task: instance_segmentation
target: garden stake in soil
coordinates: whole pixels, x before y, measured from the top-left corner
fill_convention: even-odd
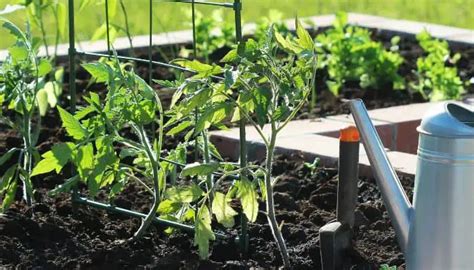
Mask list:
[[[75,21],[74,4],[74,0],[68,0],[68,13],[69,17],[68,21],[69,39],[69,49],[68,53],[69,59],[69,67],[70,71],[69,80],[70,104],[70,110],[69,108],[71,114],[75,112],[76,108],[76,60],[75,37]],[[72,201],[74,205],[74,202],[79,196],[76,184],[72,189]],[[72,175],[76,174],[75,173],[74,169],[71,166]]]
[[[246,168],[248,163],[248,154],[245,125],[246,127],[246,120],[242,117],[239,122],[239,130],[240,152],[240,164],[241,168]],[[245,256],[248,251],[249,240],[248,229],[248,220],[245,214],[240,213],[241,221],[241,232],[239,238],[239,242],[241,251]],[[235,0],[233,7],[235,14],[235,18],[236,40],[238,45],[243,42],[242,27],[241,13],[242,9],[242,5],[241,0]],[[241,181],[246,177],[248,173],[245,170],[241,172]]]
[[[321,258],[322,270],[331,270],[344,269],[346,263],[351,263],[344,260],[345,251],[351,248],[352,236],[352,229],[354,225],[354,213],[357,201],[358,191],[357,185],[358,181],[359,147],[359,135],[356,127],[351,126],[340,131],[339,150],[339,166],[338,170],[339,176],[338,180],[337,203],[336,215],[338,221],[329,223],[320,229]]]

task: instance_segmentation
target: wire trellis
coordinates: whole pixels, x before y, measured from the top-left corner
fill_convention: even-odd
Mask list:
[[[74,0],[68,0],[69,30],[69,52],[68,50],[70,74],[69,78],[70,100],[70,109],[71,113],[75,113],[77,103],[76,86],[75,82],[77,74],[76,66],[78,57],[83,56],[98,57],[110,57],[112,53],[110,34],[109,7],[109,1],[105,0],[106,37],[107,47],[107,53],[99,53],[80,51],[76,49],[75,30],[75,19]],[[173,0],[168,2],[191,4],[192,12],[193,44],[194,56],[197,56],[196,19],[195,10],[197,5],[210,6],[231,9],[234,11],[236,43],[243,41],[242,28],[242,20],[241,16],[242,6],[241,0],[235,0],[232,2],[216,2],[201,0]],[[186,68],[169,63],[153,60],[153,0],[148,0],[149,16],[149,30],[148,59],[127,56],[117,55],[117,59],[148,64],[149,72],[148,80],[150,85],[153,84],[152,71],[154,65],[177,70],[189,72],[194,72]],[[72,203],[85,205],[138,218],[144,218],[146,215],[142,213],[89,199],[81,196],[76,186],[72,192]],[[248,239],[247,220],[243,212],[241,215],[241,228],[238,236],[235,240],[239,244],[241,251],[245,254],[248,249]],[[246,122],[242,119],[240,123],[240,164],[243,169],[247,166],[247,153],[245,127]],[[162,219],[157,217],[153,222],[163,225],[176,228],[188,232],[194,232],[194,226],[177,222]],[[217,231],[215,234],[217,238],[229,238],[226,234]],[[237,179],[245,177],[247,173],[244,171],[239,175],[234,175],[230,178]],[[215,75],[213,79],[222,80],[223,78]]]

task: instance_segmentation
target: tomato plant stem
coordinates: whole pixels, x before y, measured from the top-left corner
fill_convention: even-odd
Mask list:
[[[141,238],[155,218],[158,207],[160,202],[160,198],[159,193],[160,192],[159,185],[159,168],[160,166],[155,153],[154,154],[153,149],[148,139],[145,134],[143,126],[138,128],[140,139],[143,145],[147,156],[151,164],[153,177],[153,191],[154,193],[153,204],[149,212],[146,217],[142,221],[142,223],[140,227],[133,237],[135,239]]]
[[[269,143],[266,148],[266,157],[265,178],[266,200],[267,217],[271,231],[276,241],[281,254],[284,266],[286,269],[290,269],[290,264],[289,257],[286,245],[280,229],[277,222],[275,212],[275,208],[273,194],[272,176],[272,172],[273,156],[276,142],[277,132],[276,128],[275,123],[272,123],[272,130]]]
[[[31,128],[30,113],[27,109],[26,101],[21,97],[21,105],[23,113],[22,133],[24,144],[23,168],[24,172],[23,177],[23,195],[26,202],[28,206],[32,206],[31,193],[31,182],[30,177],[32,166],[32,157],[31,134]]]
[[[210,161],[209,143],[208,139],[209,140],[207,132],[204,130],[203,132],[202,130],[203,144],[203,151],[204,163],[209,164],[211,160]],[[213,191],[214,186],[212,174],[207,174],[206,179],[207,191],[210,192],[209,198],[211,203],[213,201],[214,193],[214,189]]]

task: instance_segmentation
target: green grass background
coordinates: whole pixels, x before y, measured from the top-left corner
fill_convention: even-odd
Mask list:
[[[269,10],[274,9],[281,11],[286,19],[297,15],[301,17],[322,14],[329,14],[338,11],[356,12],[398,18],[429,22],[466,28],[474,29],[474,0],[243,0],[243,16],[244,22],[250,22],[268,14]],[[159,0],[154,0],[154,17],[153,26],[156,32],[162,32],[190,28],[190,20],[187,14],[190,8],[190,4],[176,3],[164,3]],[[95,29],[105,21],[104,5],[95,5],[76,14],[76,37],[81,40],[90,39]],[[148,0],[124,0],[127,8],[132,33],[138,35],[148,33]],[[5,16],[20,26],[25,27],[25,11],[17,11],[16,13]],[[52,14],[46,18],[47,32],[52,40],[55,32],[55,26]],[[3,29],[0,32],[0,48],[6,48],[12,41]],[[119,8],[113,22],[123,26],[123,16]],[[211,14],[212,8],[199,6],[198,10],[205,14]],[[0,0],[0,10],[8,4],[15,0]],[[233,16],[231,9],[225,12],[226,19],[232,20]],[[225,2],[225,0],[212,0],[216,2]],[[77,8],[81,1],[76,0]],[[66,4],[66,0],[60,0]],[[98,4],[102,0],[97,0]]]

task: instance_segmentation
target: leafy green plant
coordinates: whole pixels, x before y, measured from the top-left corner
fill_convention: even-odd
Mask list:
[[[164,180],[168,172],[160,165],[160,159],[163,136],[163,112],[159,98],[152,88],[131,70],[131,66],[127,64],[121,65],[117,59],[109,60],[102,59],[100,62],[83,64],[83,66],[97,82],[106,83],[108,91],[104,102],[97,93],[91,92],[89,97],[84,97],[89,105],[79,109],[74,116],[62,108],[58,108],[63,125],[72,141],[55,145],[52,150],[42,154],[43,158],[33,170],[33,175],[37,175],[55,171],[59,173],[67,163],[71,163],[76,169],[78,174],[69,179],[62,185],[53,190],[52,194],[69,190],[79,182],[84,182],[88,186],[89,194],[92,198],[98,193],[99,189],[108,187],[110,191],[109,196],[112,198],[121,191],[130,179],[137,181],[153,196],[153,203],[148,214],[133,237],[138,238],[144,234],[154,218],[164,189]],[[158,134],[155,140],[150,139],[153,135],[146,134],[146,126],[151,124],[156,118],[158,123]],[[136,139],[128,139],[122,136],[121,132],[130,128]],[[134,157],[133,165],[127,164],[124,160],[128,157]],[[121,146],[120,154],[115,150],[115,146]]]
[[[309,34],[298,21],[296,21],[296,38],[289,37],[285,38],[276,30],[270,27],[264,42],[259,43],[251,39],[242,44],[238,48],[231,51],[224,57],[223,61],[237,64],[237,71],[226,73],[225,80],[230,88],[239,90],[237,99],[230,98],[237,108],[233,116],[234,122],[244,117],[250,122],[260,136],[266,148],[265,166],[259,169],[253,173],[254,179],[257,183],[248,182],[252,185],[260,184],[262,197],[266,202],[266,213],[269,224],[280,251],[285,268],[290,268],[289,254],[281,232],[281,228],[276,219],[273,195],[273,187],[275,180],[272,175],[272,168],[277,136],[294,117],[304,104],[315,82],[316,62],[315,45]],[[278,58],[278,48],[282,49],[289,53],[290,57],[284,60]],[[266,134],[263,129],[266,124],[270,131]],[[256,218],[249,218],[251,222]]]
[[[344,13],[338,13],[333,27],[325,32],[317,36],[316,40],[321,48],[322,57],[320,66],[327,69],[330,78],[327,82],[329,88],[334,95],[338,95],[341,88],[345,83],[352,82],[358,82],[362,88],[369,88],[380,89],[384,87],[391,87],[394,89],[404,89],[404,79],[398,74],[398,70],[404,59],[397,52],[398,37],[393,37],[391,51],[386,50],[380,42],[373,41],[369,30],[353,26],[347,26],[347,15]]]
[[[33,167],[38,153],[35,147],[39,136],[41,125],[41,116],[45,115],[49,106],[54,107],[57,102],[59,87],[54,87],[59,84],[54,81],[47,81],[46,76],[52,69],[50,60],[37,58],[38,42],[34,44],[28,24],[26,34],[12,23],[4,19],[1,19],[4,28],[8,30],[16,39],[15,44],[8,48],[9,54],[5,61],[1,64],[0,71],[0,122],[19,132],[23,141],[23,148],[12,148],[0,158],[0,166],[17,156],[19,161],[4,172],[0,186],[0,194],[3,198],[1,207],[1,211],[5,211],[13,202],[19,181],[23,182],[23,197],[28,205],[32,205],[32,198],[33,188],[31,180]],[[56,76],[61,78],[61,73]]]
[[[424,31],[417,35],[417,40],[427,55],[417,59],[417,70],[413,72],[417,75],[417,82],[411,84],[411,88],[418,92],[426,99],[432,101],[436,101],[450,99],[459,99],[464,91],[464,84],[458,74],[457,67],[448,65],[455,65],[462,55],[456,53],[452,56],[447,42],[432,38],[428,32]]]

